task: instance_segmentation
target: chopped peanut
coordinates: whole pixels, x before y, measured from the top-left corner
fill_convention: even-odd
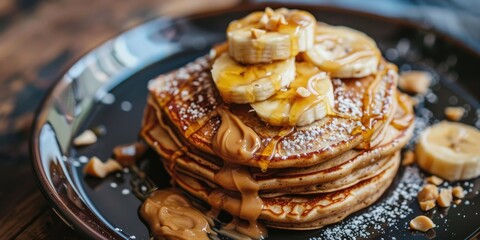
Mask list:
[[[420,208],[424,211],[427,211],[435,207],[436,203],[435,205],[435,200],[429,200],[427,201],[423,201],[418,204],[420,204]]]
[[[429,86],[432,80],[432,76],[427,72],[421,71],[411,71],[403,73],[402,73],[399,79],[399,83],[398,84],[400,88],[404,91],[411,93],[419,94],[423,94],[427,92]]]
[[[415,106],[418,105],[419,101],[416,97],[412,96],[409,96],[408,98],[409,102],[413,105],[411,106]]]
[[[454,202],[453,203],[457,205],[461,203],[463,201],[460,199],[456,199],[452,201]]]
[[[98,158],[94,156],[89,161],[85,166],[84,169],[84,173],[95,177],[102,178],[106,177],[108,174],[117,171],[121,171],[122,167],[118,162],[112,159],[109,159],[104,163]]]
[[[445,189],[445,188],[440,190],[440,193],[437,198],[437,202],[440,207],[448,207],[451,205],[452,199],[452,189]]]
[[[447,107],[444,109],[444,113],[447,118],[448,119],[454,121],[458,121],[463,117],[465,113],[465,109],[462,107]]]
[[[265,26],[266,29],[272,31],[276,31],[280,25],[287,25],[288,23],[283,15],[278,14],[274,14],[276,15],[271,16]]]
[[[266,31],[261,29],[253,28],[251,30],[252,37],[253,39],[257,39],[266,34]]]
[[[79,135],[73,140],[73,144],[76,146],[84,146],[93,144],[97,141],[97,137],[93,131],[89,129],[87,129]]]
[[[439,185],[443,183],[444,181],[444,180],[436,176],[433,175],[429,177],[426,180],[427,182],[438,186]]]
[[[465,194],[463,188],[461,186],[457,186],[453,188],[452,191],[453,196],[457,198],[464,198]]]
[[[436,226],[431,219],[425,216],[421,215],[411,220],[409,225],[411,229],[420,231],[425,232],[432,228],[436,227]]]
[[[272,9],[273,8],[267,7],[265,9],[265,14],[269,17],[273,16],[275,13],[276,12]]]
[[[435,200],[438,198],[438,194],[439,195],[437,186],[430,184],[426,184],[417,195],[417,198],[419,202],[422,202],[430,200]]]
[[[406,151],[403,156],[402,165],[405,166],[412,165],[415,161],[415,156],[414,152],[409,150],[410,151]]]
[[[298,87],[296,91],[298,95],[305,98],[311,95],[311,92],[305,88],[303,87]]]
[[[147,147],[143,144],[138,142],[138,143],[129,144],[116,146],[113,150],[114,157],[116,161],[122,165],[122,166],[127,167],[134,165],[139,158],[144,154],[147,149]]]

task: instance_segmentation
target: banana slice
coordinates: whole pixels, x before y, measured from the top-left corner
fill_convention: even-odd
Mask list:
[[[470,179],[480,175],[480,148],[478,145],[480,142],[480,131],[473,127],[460,123],[444,121],[430,127],[423,132],[418,142],[416,151],[418,164],[423,169],[433,174],[448,180],[452,181]]]
[[[248,65],[243,65],[238,63],[229,57],[227,53],[222,53],[215,61],[212,67],[212,77],[221,95],[225,102],[242,104],[265,100],[273,95],[279,90],[286,87],[292,82],[295,77],[295,59],[293,58],[273,62],[268,64]]]
[[[316,29],[315,43],[313,47],[307,50],[305,55],[307,59],[315,64],[321,69],[330,73],[331,77],[348,78],[357,78],[366,76],[376,72],[381,58],[381,54],[374,41],[369,37],[363,33],[349,28],[340,26],[318,25]]]
[[[241,63],[248,64],[268,63],[277,60],[284,60],[296,56],[298,52],[302,52],[313,46],[316,20],[310,13],[298,10],[288,10],[284,8],[275,10],[268,8],[263,12],[254,12],[242,19],[231,22],[227,30],[227,37],[229,53],[232,58]]]
[[[330,78],[327,73],[320,70],[312,64],[307,62],[296,63],[296,78],[291,84],[288,90],[279,92],[267,100],[259,102],[251,103],[251,105],[261,119],[273,126],[304,126],[309,124],[326,116],[334,104],[334,99],[333,86]]]

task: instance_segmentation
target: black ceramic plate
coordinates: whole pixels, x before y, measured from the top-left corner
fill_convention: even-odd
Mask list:
[[[114,146],[136,141],[147,96],[147,83],[151,78],[179,67],[206,53],[213,44],[224,40],[224,31],[231,20],[242,17],[255,9],[261,9],[266,6],[238,6],[235,10],[181,19],[158,19],[144,24],[123,34],[100,46],[74,64],[53,87],[40,108],[34,126],[31,144],[33,163],[42,190],[56,211],[71,227],[93,238],[135,239],[149,239],[148,229],[140,219],[137,212],[141,202],[132,192],[131,172],[127,171],[111,175],[106,180],[101,180],[85,177],[81,170],[88,157],[97,156],[102,159],[108,159]],[[319,20],[335,25],[344,25],[364,31],[375,39],[386,58],[398,64],[401,72],[416,69],[430,71],[435,78],[432,90],[416,109],[418,118],[417,127],[419,132],[425,125],[444,118],[443,108],[450,105],[464,106],[468,111],[462,122],[479,127],[479,98],[480,82],[478,78],[479,57],[460,45],[432,31],[404,22],[366,14],[333,8],[306,6],[287,6],[303,8],[313,13]],[[422,173],[415,167],[401,169],[392,185],[380,200],[371,207],[352,215],[343,222],[314,231],[290,231],[270,230],[270,239],[284,239],[377,238],[418,239],[436,237],[440,239],[463,239],[472,237],[478,232],[480,225],[480,197],[478,193],[480,186],[480,179],[457,183],[470,191],[462,203],[454,207],[429,211],[427,215],[431,216],[438,227],[424,234],[410,231],[407,226],[408,220],[422,213],[415,202],[415,194],[421,181]],[[103,128],[106,132],[94,145],[76,149],[71,146],[72,137],[87,128]],[[141,161],[140,166],[159,187],[169,186],[168,178],[155,157]],[[465,88],[477,95],[469,94]]]

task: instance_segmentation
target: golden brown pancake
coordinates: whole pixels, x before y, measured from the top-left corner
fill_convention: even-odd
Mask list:
[[[346,79],[332,78],[334,105],[329,108],[327,116],[306,126],[298,127],[282,127],[272,126],[261,120],[248,104],[228,104],[224,102],[217,90],[211,76],[213,58],[205,56],[181,68],[158,77],[149,83],[149,95],[142,125],[141,137],[161,156],[163,165],[172,178],[172,182],[194,196],[211,205],[213,214],[223,210],[229,212],[236,219],[240,218],[248,222],[242,229],[255,234],[249,236],[258,236],[262,229],[258,224],[257,220],[270,227],[288,229],[314,229],[340,221],[350,214],[372,204],[381,196],[391,183],[399,166],[400,150],[409,141],[413,130],[414,116],[411,104],[396,88],[398,75],[396,66],[385,61],[380,62],[376,73],[362,78]],[[235,155],[239,150],[245,150],[248,141],[253,150],[244,156]],[[237,132],[228,142],[222,137],[233,131]],[[219,149],[232,144],[235,151],[227,152]],[[295,61],[303,61],[301,57]]]
[[[365,175],[353,174],[357,171],[362,170],[368,172],[373,172],[378,170],[382,166],[381,160],[399,150],[402,146],[406,144],[412,133],[413,125],[411,122],[407,129],[400,130],[391,125],[385,128],[387,133],[379,144],[375,147],[368,150],[361,150],[351,149],[331,159],[309,167],[299,168],[269,169],[265,173],[255,168],[250,169],[253,177],[257,182],[261,190],[269,190],[260,193],[263,194],[271,194],[280,189],[290,188],[290,192],[299,192],[308,189],[307,194],[310,191],[328,191],[334,189],[338,189],[343,177],[344,188],[351,184],[366,176]],[[147,108],[145,119],[148,119],[145,127],[142,132],[143,138],[153,147],[175,168],[179,171],[197,178],[215,182],[214,176],[222,167],[223,163],[216,161],[212,161],[208,158],[198,155],[181,145],[181,141],[176,140],[176,135],[167,134],[173,132],[167,125],[158,120],[159,115],[154,113],[154,108]],[[410,116],[411,121],[413,120],[409,113],[402,112],[402,108],[398,108],[395,120],[402,119]],[[316,189],[311,186],[321,184]]]
[[[378,199],[388,187],[394,178],[399,165],[399,152],[396,152],[391,158],[392,164],[387,168],[376,175],[361,181],[354,185],[335,192],[304,195],[287,195],[276,197],[262,197],[263,205],[260,218],[266,226],[276,228],[303,230],[314,229],[340,221],[352,213],[370,205]],[[177,172],[175,179],[176,184],[192,195],[207,202],[209,194],[215,189],[219,188],[214,184],[191,177]],[[230,201],[229,205],[225,206],[224,210],[235,216],[238,216],[238,208],[241,201],[235,196],[224,194],[224,201]]]
[[[228,109],[247,126],[254,130],[261,140],[262,145],[251,160],[243,164],[258,167],[260,162],[268,162],[268,168],[304,167],[318,164],[353,148],[366,149],[379,143],[385,131],[382,131],[394,115],[397,76],[396,67],[387,63],[379,65],[378,74],[358,79],[334,79],[335,107],[335,114],[324,118],[305,127],[296,127],[286,136],[280,138],[280,133],[286,128],[270,126],[261,120],[248,105],[229,105]],[[192,151],[213,161],[222,162],[215,155],[211,145],[212,139],[219,127],[221,122],[215,109],[225,105],[214,85],[210,72],[212,60],[208,57],[203,57],[190,64],[173,72],[158,77],[149,84],[151,103],[162,114],[164,123],[169,126],[181,142]],[[274,152],[263,152],[271,141],[278,141]]]

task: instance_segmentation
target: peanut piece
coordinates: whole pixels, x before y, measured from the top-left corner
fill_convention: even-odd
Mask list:
[[[436,226],[431,219],[425,216],[421,215],[411,220],[409,225],[411,229],[420,231],[425,232],[432,228],[436,227]]]
[[[311,95],[311,92],[305,88],[303,87],[298,87],[296,91],[298,95],[305,98]]]
[[[420,208],[424,211],[427,211],[435,207],[436,203],[435,205],[435,200],[429,200],[427,201],[423,201],[418,204],[420,204]]]
[[[409,102],[413,105],[411,106],[415,106],[419,104],[419,101],[416,97],[410,96],[408,98]]]
[[[401,74],[399,80],[399,87],[404,91],[411,93],[422,94],[426,93],[429,87],[432,80],[432,76],[427,72],[421,71],[410,71]]]
[[[89,161],[85,166],[84,169],[84,173],[95,177],[102,178],[106,177],[108,174],[117,171],[121,171],[122,167],[118,162],[112,159],[109,159],[104,163],[98,158],[94,156]]]
[[[409,150],[404,153],[402,162],[402,166],[407,166],[412,165],[415,161],[415,156],[414,152]]]
[[[453,196],[457,198],[464,198],[465,194],[465,193],[462,187],[461,186],[457,186],[453,188],[452,191]]]
[[[453,203],[457,205],[458,205],[463,201],[460,199],[456,199],[452,201],[454,202]]]
[[[446,117],[450,120],[454,121],[458,121],[463,117],[465,113],[465,109],[462,107],[447,107],[444,109],[444,113]]]
[[[444,180],[436,176],[433,175],[429,177],[426,180],[427,182],[438,186],[439,185],[443,183],[444,181]]]
[[[437,198],[437,204],[441,207],[448,207],[451,205],[452,199],[452,189],[444,189],[446,188],[442,189],[441,188],[439,196]]]
[[[74,146],[84,146],[93,144],[97,141],[97,137],[93,131],[89,129],[87,129],[75,138],[73,141]]]
[[[437,186],[430,184],[426,184],[421,190],[418,194],[417,197],[418,201],[421,202],[432,200],[436,200],[438,198],[438,194],[439,195]]]
[[[265,9],[265,14],[269,17],[273,16],[275,13],[276,12],[272,9],[273,8],[267,7]]]
[[[251,31],[252,37],[253,39],[257,39],[264,35],[265,35],[266,31],[261,29],[252,28]]]

